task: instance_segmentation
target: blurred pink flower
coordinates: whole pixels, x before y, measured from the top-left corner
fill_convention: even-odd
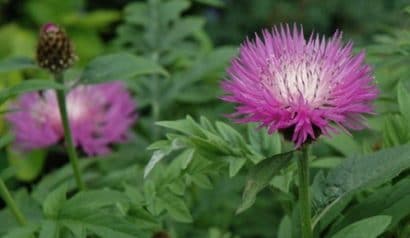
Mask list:
[[[67,95],[67,107],[69,120],[73,135],[75,145],[82,148],[88,155],[104,154],[110,151],[109,146],[114,143],[123,141],[127,138],[129,129],[137,117],[136,110],[136,103],[121,82],[112,82],[96,85],[79,86],[71,90]],[[63,139],[64,135],[55,92],[52,90],[48,90],[41,93],[37,92],[33,92],[22,95],[12,106],[16,111],[10,113],[5,117],[10,123],[16,137],[16,146],[22,149],[27,150],[46,147],[57,143]]]
[[[267,127],[270,134],[276,131],[284,132],[285,137],[296,143],[296,147],[300,147],[304,143],[315,139],[322,134],[326,134],[330,131],[337,131],[337,128],[345,130],[350,129],[357,130],[365,127],[363,115],[374,113],[371,104],[378,94],[370,66],[364,63],[365,53],[361,52],[354,56],[352,52],[353,43],[341,44],[342,33],[336,32],[330,40],[312,33],[307,41],[304,37],[303,29],[287,26],[274,27],[272,31],[264,30],[261,38],[257,35],[254,41],[246,40],[240,49],[239,56],[233,60],[228,71],[229,78],[223,82],[222,86],[226,94],[222,99],[237,104],[236,112],[231,115],[238,123],[259,122],[261,127]]]

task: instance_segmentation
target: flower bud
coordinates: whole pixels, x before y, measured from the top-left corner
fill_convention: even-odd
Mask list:
[[[48,23],[43,25],[40,31],[39,37],[39,41],[37,47],[37,61],[40,67],[47,69],[53,73],[58,73],[72,66],[77,59],[77,57],[75,53],[73,44],[68,37],[63,29],[56,25],[52,23]]]

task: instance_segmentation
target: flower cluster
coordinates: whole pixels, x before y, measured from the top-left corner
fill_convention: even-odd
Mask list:
[[[128,131],[130,127],[136,119],[136,104],[134,100],[121,82],[111,82],[106,84],[78,86],[69,92],[66,97],[67,103],[68,116],[72,132],[75,145],[81,147],[88,155],[101,154],[106,153],[110,151],[109,146],[114,143],[124,141],[128,136]],[[12,106],[13,112],[7,115],[6,119],[9,121],[15,134],[17,146],[23,149],[28,150],[46,147],[57,143],[64,138],[64,134],[57,101],[56,95],[53,90],[48,90],[43,92],[33,92],[22,95]]]
[[[356,55],[352,54],[352,43],[342,44],[341,40],[342,34],[338,31],[329,39],[322,38],[317,34],[311,34],[310,38],[306,40],[302,29],[287,26],[274,27],[272,31],[264,30],[261,38],[257,35],[254,41],[247,40],[240,48],[239,56],[234,59],[228,71],[229,78],[223,82],[223,88],[227,95],[222,98],[226,101],[236,103],[236,112],[231,115],[238,123],[251,122],[258,122],[263,127],[267,127],[269,132],[281,131],[299,147],[303,144],[315,139],[320,135],[341,129],[362,129],[365,125],[362,115],[373,113],[371,103],[377,97],[378,91],[374,84],[371,67],[363,62],[366,55],[362,52]]]

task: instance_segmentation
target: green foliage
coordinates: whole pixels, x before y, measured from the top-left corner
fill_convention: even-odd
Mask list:
[[[331,238],[376,238],[384,231],[392,219],[388,216],[376,216],[374,217],[368,218],[352,224],[347,227],[343,229]]]
[[[334,219],[336,214],[341,211],[351,198],[353,194],[382,184],[388,182],[405,170],[410,168],[409,152],[410,146],[406,145],[385,150],[359,158],[355,157],[345,160],[338,166],[330,171],[326,177],[321,173],[317,174],[313,186],[313,202],[316,212],[316,217],[314,220],[314,224],[323,219],[321,228],[328,225],[330,221]]]
[[[124,53],[119,53],[115,54],[109,55],[99,57],[89,63],[85,68],[81,78],[84,83],[101,83],[107,81],[122,79],[122,80],[132,78],[138,76],[149,74],[153,74],[157,73],[167,75],[166,71],[154,62],[148,60],[144,58],[134,56],[130,54]]]
[[[0,72],[4,72],[18,70],[26,69],[31,68],[35,68],[36,66],[35,62],[32,59],[28,58],[9,58],[11,59],[2,60],[0,63]]]
[[[68,89],[77,83],[92,84],[124,79],[138,103],[138,120],[127,143],[112,146],[113,154],[81,159],[80,169],[88,188],[85,192],[77,191],[72,171],[61,146],[28,152],[15,151],[13,135],[3,131],[0,141],[0,176],[10,188],[29,225],[20,227],[8,208],[0,209],[0,237],[111,237],[130,237],[152,238],[166,233],[171,237],[245,238],[256,237],[300,238],[297,198],[296,164],[293,158],[293,145],[286,143],[278,133],[270,135],[257,125],[234,126],[219,118],[233,110],[218,99],[222,94],[220,87],[227,65],[237,52],[237,43],[251,33],[277,22],[302,22],[307,33],[314,26],[316,32],[331,34],[337,26],[364,48],[374,69],[380,96],[375,105],[377,114],[370,119],[370,128],[352,135],[340,134],[318,139],[312,146],[311,170],[315,178],[311,187],[314,210],[315,237],[409,237],[410,192],[409,168],[410,146],[410,94],[409,69],[410,57],[409,7],[404,8],[402,1],[378,0],[370,2],[361,0],[331,1],[321,4],[314,1],[274,1],[162,0],[97,2],[81,0],[53,1],[28,0],[18,4],[18,12],[11,1],[0,3],[2,9],[0,33],[0,70],[1,76],[0,103],[6,106],[6,101],[27,92],[51,89]],[[71,81],[65,86],[43,78],[50,77],[34,63],[35,43],[39,26],[45,22],[55,22],[63,26],[74,43],[81,60],[64,75]],[[219,43],[235,44],[233,48]]]

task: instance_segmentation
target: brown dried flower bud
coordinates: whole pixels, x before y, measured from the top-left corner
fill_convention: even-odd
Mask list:
[[[56,25],[52,23],[48,23],[43,25],[40,31],[39,40],[37,47],[37,61],[40,67],[47,69],[53,73],[58,73],[72,66],[77,59],[77,57],[75,53],[73,44],[68,37],[63,29]]]

